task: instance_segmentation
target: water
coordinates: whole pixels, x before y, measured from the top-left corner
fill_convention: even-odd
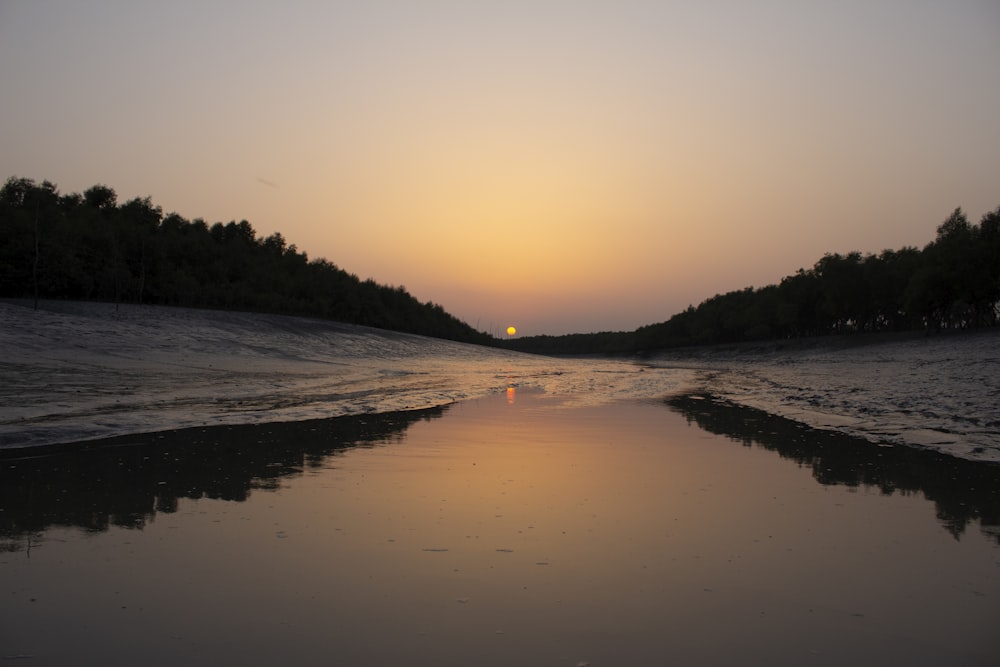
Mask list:
[[[879,449],[856,441],[849,458],[823,455],[824,442],[768,422],[762,436],[735,422],[755,413],[726,414],[702,407],[629,401],[572,407],[537,390],[515,389],[441,408],[295,423],[218,427],[115,440],[27,458],[3,457],[0,483],[0,655],[40,665],[388,665],[691,665],[996,664],[995,622],[1000,612],[1000,547],[995,525],[975,518],[997,513],[996,477],[973,478],[920,450],[893,448],[912,457],[881,463]],[[859,467],[884,485],[843,475]]]
[[[0,445],[0,657],[40,665],[343,665],[430,664],[438,665],[997,664],[1000,654],[993,636],[1000,606],[1000,467],[980,461],[994,453],[994,335],[844,349],[729,351],[633,361],[547,359],[310,320],[167,309],[51,304],[40,313],[0,303]],[[929,430],[950,436],[925,438],[920,447],[879,446],[867,439],[904,441]],[[894,384],[883,379],[913,370],[916,374]],[[860,419],[866,408],[890,417]]]

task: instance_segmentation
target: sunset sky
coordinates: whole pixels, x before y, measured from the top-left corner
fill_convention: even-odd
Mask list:
[[[666,318],[719,292],[770,284],[829,253],[925,245],[956,206],[974,221],[1000,205],[1000,2],[993,0],[646,2],[539,1],[181,2],[0,0],[0,175],[51,180],[66,194],[103,182],[125,199],[147,195],[165,211],[210,222],[248,219],[261,237],[278,231],[301,251],[438,304],[476,328],[498,332],[513,324],[521,335],[631,329]]]

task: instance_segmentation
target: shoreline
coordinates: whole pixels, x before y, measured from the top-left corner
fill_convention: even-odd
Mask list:
[[[406,450],[397,448],[415,431],[431,426],[461,441],[465,429],[507,432],[511,445],[550,438],[570,442],[575,431],[587,432],[588,423],[612,433],[623,444],[649,436],[648,425],[632,422],[637,414],[655,415],[657,405],[646,402],[622,402],[565,409],[562,398],[529,391],[516,394],[516,405],[505,395],[472,399],[436,408],[296,421],[183,428],[79,442],[0,450],[0,536],[41,533],[55,526],[74,526],[87,530],[104,530],[114,516],[131,528],[142,527],[183,500],[211,497],[244,502],[256,489],[276,489],[313,469],[328,469],[349,452],[374,448],[391,457]],[[663,447],[679,437],[693,447],[705,447],[729,458],[743,448],[764,450],[809,472],[822,487],[870,488],[882,495],[922,496],[934,504],[938,524],[957,539],[977,523],[982,533],[1000,545],[1000,466],[909,446],[879,446],[846,434],[815,429],[794,421],[704,395],[693,394],[665,399],[658,404],[663,423],[686,422],[702,432],[683,436],[675,429],[664,434]],[[718,450],[708,443],[718,436],[732,443],[732,450]],[[472,438],[473,449],[497,436]],[[585,446],[578,456],[590,456]]]
[[[0,345],[7,353],[0,366],[9,380],[0,391],[0,450],[36,451],[45,447],[78,447],[85,443],[192,429],[287,423],[354,415],[386,414],[446,406],[463,400],[500,392],[521,382],[517,369],[482,375],[474,392],[449,386],[449,378],[436,379],[406,366],[415,354],[464,354],[504,361],[527,358],[535,364],[548,358],[308,318],[154,306],[99,304],[84,302],[42,302],[36,312],[29,302],[1,301]],[[852,433],[852,417],[807,405],[778,404],[745,382],[746,371],[823,354],[840,362],[845,356],[889,350],[916,340],[992,340],[1000,331],[947,332],[944,338],[919,334],[830,337],[797,341],[793,346],[748,344],[687,348],[632,364],[611,358],[620,367],[672,374],[677,378],[669,389],[656,389],[663,376],[649,378],[651,391],[644,400],[684,400],[707,393],[740,408],[760,411],[823,431]],[[911,441],[871,431],[851,435],[873,447],[885,444],[942,452],[941,433],[912,431]],[[994,465],[1000,461],[974,444],[943,452],[949,457]],[[379,360],[359,373],[358,354]],[[590,402],[621,400],[622,396],[595,393]],[[558,368],[544,374],[543,384],[563,373]],[[589,391],[579,385],[557,387],[562,391]],[[575,360],[579,364],[610,360]]]
[[[393,397],[377,393],[382,377],[391,376],[401,359],[444,350],[467,353],[470,345],[342,323],[289,316],[152,306],[43,301],[37,311],[27,305],[0,301],[0,346],[6,353],[0,364],[7,381],[0,388],[0,449],[50,445],[185,428],[303,420],[320,416],[334,416],[433,407],[449,403],[455,397],[420,386],[417,379],[397,382]],[[361,369],[355,359],[368,353],[373,362]]]
[[[735,356],[749,356],[757,354],[792,353],[807,351],[839,351],[897,343],[982,337],[1000,337],[1000,328],[943,329],[935,331],[922,330],[869,333],[855,333],[743,342],[672,348],[652,352],[641,358],[645,360],[704,358]]]
[[[726,397],[699,389],[691,389],[664,396],[652,402],[679,413],[708,431],[738,441],[763,445],[768,449],[782,449],[778,446],[763,444],[784,435],[798,441],[805,437],[827,442],[839,442],[854,449],[870,450],[880,457],[888,450],[897,450],[933,460],[1000,471],[1000,461],[968,458],[922,445],[903,442],[877,441],[835,429],[812,426],[806,422],[731,400]],[[376,412],[350,413],[299,419],[279,419],[186,425],[34,444],[30,443],[0,446],[0,460],[14,460],[150,444],[154,442],[165,444],[210,439],[221,434],[251,434],[258,431],[281,432],[300,435],[308,431],[339,431],[343,424],[348,430],[371,423],[392,423],[434,419],[453,407],[490,398],[486,396],[477,396],[430,406]],[[650,399],[626,399],[604,405],[650,404]],[[558,402],[568,397],[549,397]],[[768,431],[760,424],[768,424]]]
[[[818,429],[852,435],[875,445],[889,444],[943,452],[957,458],[989,463],[1000,463],[1000,360],[1000,329],[981,329],[933,335],[880,335],[802,341],[790,346],[740,344],[706,347],[683,354],[663,355],[647,360],[651,368],[697,370],[701,391],[742,407],[786,418]]]

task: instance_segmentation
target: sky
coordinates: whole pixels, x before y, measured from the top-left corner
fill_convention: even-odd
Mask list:
[[[540,1],[190,2],[0,0],[0,176],[52,181],[66,194],[104,183],[124,200],[148,196],[165,211],[213,222],[249,220],[260,238],[278,232],[300,251],[382,284],[401,285],[421,301],[433,301],[479,330],[498,332],[513,324],[521,335],[627,330],[661,321],[718,293],[772,284],[830,253],[923,247],[957,206],[975,223],[1000,203],[1000,3],[995,0],[698,1]]]

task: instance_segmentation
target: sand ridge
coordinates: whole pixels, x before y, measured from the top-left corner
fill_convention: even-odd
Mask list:
[[[293,317],[152,306],[73,302],[42,302],[36,311],[29,302],[0,302],[0,375],[0,447],[38,445],[176,428],[295,419],[369,410],[365,405],[350,405],[352,392],[366,393],[364,389],[401,359],[418,353],[428,342],[422,337],[333,322]],[[363,368],[353,361],[365,354],[373,360]],[[464,345],[435,340],[433,348]]]

